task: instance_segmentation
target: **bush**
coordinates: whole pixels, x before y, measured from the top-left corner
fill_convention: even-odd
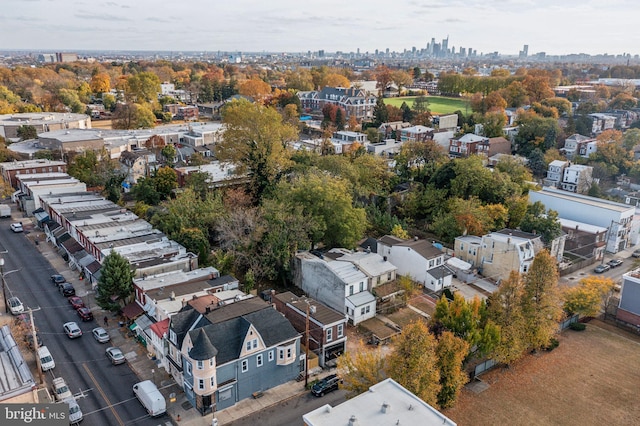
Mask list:
[[[553,350],[559,346],[559,342],[557,339],[553,338],[550,341],[550,342],[544,349],[549,352]]]
[[[575,323],[571,323],[569,326],[570,329],[576,331],[584,331],[586,328],[586,324],[577,322],[573,322]]]

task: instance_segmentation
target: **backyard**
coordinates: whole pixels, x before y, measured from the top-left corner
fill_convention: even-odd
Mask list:
[[[469,113],[469,104],[467,100],[463,98],[457,98],[434,96],[427,96],[429,103],[429,108],[432,114],[449,114],[459,110],[462,111],[465,115]],[[385,104],[392,105],[399,108],[405,101],[410,108],[411,108],[416,97],[414,96],[409,97],[400,97],[384,98]]]
[[[494,425],[498,424],[521,425],[619,425],[636,424],[640,415],[639,399],[637,389],[640,382],[640,338],[628,334],[600,321],[592,321],[582,333],[568,330],[561,334],[559,347],[553,351],[528,356],[509,369],[497,368],[482,375],[481,380],[490,386],[478,395],[465,388],[455,407],[443,412],[460,425]]]

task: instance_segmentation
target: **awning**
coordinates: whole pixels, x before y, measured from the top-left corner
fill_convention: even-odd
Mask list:
[[[123,316],[124,316],[129,319],[134,320],[144,312],[143,308],[136,302],[134,301],[125,306],[122,311]]]

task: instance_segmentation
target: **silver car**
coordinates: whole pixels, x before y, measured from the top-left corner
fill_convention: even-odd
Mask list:
[[[116,347],[110,347],[106,349],[106,354],[109,359],[113,365],[116,365],[125,363],[126,359],[125,359],[124,355],[120,349]]]
[[[103,327],[97,327],[92,330],[92,334],[96,340],[100,343],[106,343],[110,341],[110,337],[109,335]]]
[[[66,322],[63,327],[65,332],[70,339],[77,338],[82,336],[82,332],[76,322]]]

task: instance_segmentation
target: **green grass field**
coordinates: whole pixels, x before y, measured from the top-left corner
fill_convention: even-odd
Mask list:
[[[449,114],[459,110],[466,114],[471,111],[468,105],[468,101],[462,98],[455,98],[435,96],[427,96],[429,103],[429,108],[432,114]],[[401,97],[385,98],[384,100],[385,104],[395,106],[399,108],[405,101],[409,107],[412,107],[415,96],[410,96],[408,97]]]

